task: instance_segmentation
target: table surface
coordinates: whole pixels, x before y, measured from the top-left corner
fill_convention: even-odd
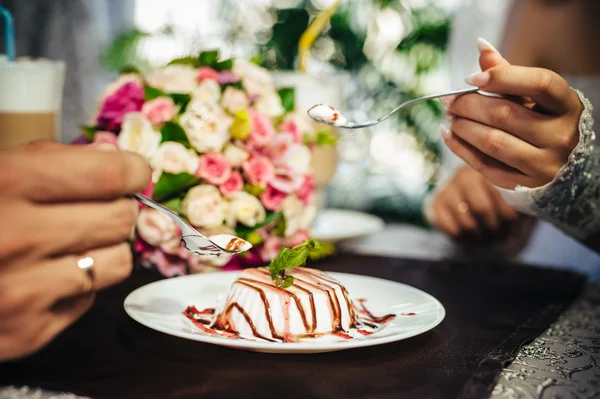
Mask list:
[[[507,399],[568,397],[584,397],[589,398],[600,397],[600,316],[600,282],[589,283],[579,299],[546,331],[532,342],[522,348],[514,361],[505,368],[491,397]],[[384,232],[364,238],[347,242],[340,245],[340,250],[344,252],[400,257],[435,259],[465,256],[451,242],[437,233],[411,226],[399,225],[389,225]],[[0,399],[16,398],[55,399],[71,399],[79,397],[68,394],[62,394],[23,387],[6,387],[0,390]]]

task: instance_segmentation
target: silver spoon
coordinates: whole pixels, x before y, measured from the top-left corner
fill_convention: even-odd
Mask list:
[[[219,256],[222,254],[235,254],[247,251],[252,248],[252,244],[238,237],[227,234],[222,234],[206,237],[198,232],[176,213],[142,194],[134,194],[135,199],[145,205],[161,212],[170,217],[179,227],[182,233],[181,242],[182,246],[191,252],[201,255],[214,255]]]
[[[478,92],[479,88],[468,88],[448,92],[429,95],[407,101],[399,105],[389,113],[378,119],[362,122],[347,121],[340,112],[333,107],[321,104],[316,105],[310,108],[307,112],[310,117],[317,122],[326,124],[340,128],[349,129],[355,129],[373,126],[387,119],[392,115],[404,107],[426,100],[449,96],[472,93]]]

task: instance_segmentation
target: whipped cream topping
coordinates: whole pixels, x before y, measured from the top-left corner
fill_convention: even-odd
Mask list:
[[[252,248],[252,244],[238,237],[228,234],[219,234],[210,236],[209,239],[220,247],[225,249],[231,251],[238,253],[245,252]]]
[[[339,111],[332,107],[326,105],[321,104],[311,107],[308,111],[308,115],[313,119],[318,122],[335,126],[344,126],[348,124],[347,119]]]

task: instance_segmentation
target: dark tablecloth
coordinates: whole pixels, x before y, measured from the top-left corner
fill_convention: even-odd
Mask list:
[[[447,310],[446,319],[434,330],[410,339],[382,346],[316,355],[271,355],[232,350],[177,338],[153,331],[129,319],[122,306],[125,296],[134,289],[157,278],[152,272],[138,270],[124,283],[99,294],[96,303],[90,312],[41,352],[27,359],[0,365],[0,385],[28,385],[102,398],[276,398],[485,398],[489,395],[504,365],[513,359],[521,345],[539,335],[576,298],[584,282],[583,276],[568,272],[503,264],[438,262],[345,255],[322,262],[319,266],[326,270],[347,272],[384,278],[409,284],[428,292],[440,300]]]

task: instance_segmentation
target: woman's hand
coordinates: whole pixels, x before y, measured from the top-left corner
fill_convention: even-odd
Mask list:
[[[451,122],[449,126],[441,125],[440,130],[448,147],[474,169],[482,174],[493,184],[502,188],[513,189],[518,185],[533,188],[545,185],[551,181],[565,164],[579,140],[578,125],[583,106],[578,96],[560,75],[546,69],[521,67],[509,65],[493,48],[480,48],[480,63],[484,71],[467,78],[467,82],[486,92],[503,95],[504,99],[478,94],[470,94],[445,99]],[[489,64],[497,65],[486,70]]]
[[[481,244],[487,244],[504,239],[510,224],[516,221],[519,217],[518,213],[503,200],[498,191],[479,173],[468,167],[462,167],[433,199],[428,209],[428,219],[440,230],[456,240],[464,243]]]
[[[132,265],[130,249],[125,242],[136,222],[137,204],[125,196],[143,189],[150,179],[150,168],[143,159],[135,154],[115,151],[104,151],[101,147],[87,146],[70,146],[41,142],[2,152],[0,156],[0,280],[0,360],[17,358],[35,352],[78,318],[91,306],[94,291],[100,290],[121,281],[129,275]],[[78,261],[86,256],[94,260],[93,279],[78,267]]]

